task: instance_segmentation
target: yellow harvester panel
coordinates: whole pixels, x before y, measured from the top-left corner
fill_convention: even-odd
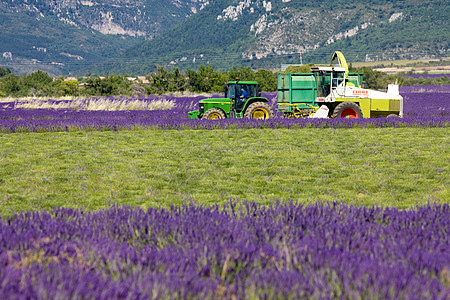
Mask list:
[[[400,111],[400,100],[390,100],[389,103],[389,110],[392,111]]]
[[[393,100],[381,99],[372,99],[371,104],[371,110],[374,111],[390,111],[389,103]]]

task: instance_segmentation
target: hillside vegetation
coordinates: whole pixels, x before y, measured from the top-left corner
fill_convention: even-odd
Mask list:
[[[450,7],[445,0],[420,1],[416,0],[392,1],[370,0],[333,1],[329,0],[307,2],[300,0],[280,1],[246,0],[179,0],[175,1],[151,0],[76,1],[72,0],[39,1],[35,0],[9,0],[0,2],[0,65],[9,67],[19,74],[24,74],[39,70],[46,71],[53,76],[74,74],[83,75],[87,72],[124,74],[131,73],[142,75],[156,71],[159,65],[169,69],[176,67],[183,71],[211,64],[216,70],[226,70],[233,66],[273,69],[285,63],[325,63],[336,49],[342,51],[350,61],[389,61],[395,59],[441,58],[448,56],[449,43],[448,22]]]
[[[446,57],[449,46],[449,36],[446,24],[450,10],[445,1],[435,0],[424,2],[414,0],[398,1],[314,1],[307,3],[300,1],[281,2],[256,0],[244,2],[220,0],[212,3],[204,9],[163,34],[150,41],[145,41],[134,46],[125,53],[122,61],[113,61],[117,69],[141,72],[154,68],[156,64],[178,67],[182,69],[191,68],[199,64],[210,64],[219,69],[226,68],[230,65],[242,65],[257,68],[275,68],[284,63],[299,63],[301,51],[303,63],[327,63],[334,50],[341,50],[350,61],[367,61],[424,58],[425,57]],[[115,67],[110,63],[104,67],[110,69]]]
[[[114,0],[106,1],[102,0],[90,1],[66,0],[43,1],[33,0],[9,0],[0,2],[0,65],[10,67],[17,73],[23,74],[38,70],[43,70],[55,75],[68,74],[72,72],[85,73],[87,68],[93,65],[119,56],[119,54],[139,41],[152,38],[184,20],[202,8],[207,0],[193,0],[173,1],[159,0]]]

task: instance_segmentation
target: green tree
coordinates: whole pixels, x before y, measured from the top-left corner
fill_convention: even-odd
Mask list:
[[[80,86],[79,88],[80,82],[77,80],[66,80],[63,78],[58,78],[57,82],[55,86],[55,93],[59,96],[78,96],[80,93]]]
[[[187,82],[187,77],[183,74],[181,73],[179,68],[174,68],[171,86],[173,86],[174,91],[185,91],[188,83]],[[171,88],[170,86],[169,89]]]
[[[85,93],[88,95],[104,96],[123,95],[130,95],[132,90],[132,85],[131,81],[124,76],[116,75],[112,74],[105,77],[91,77],[87,79],[85,87]]]
[[[31,74],[26,75],[22,77],[23,87],[25,96],[31,95],[36,96],[47,96],[52,94],[53,86],[53,78],[47,73],[43,71],[39,70]]]
[[[213,70],[212,66],[210,65],[207,66],[201,65],[198,72],[188,69],[186,73],[187,77],[188,77],[189,89],[194,92],[219,92],[223,91],[223,87],[226,80],[226,76],[220,72]]]
[[[229,81],[230,80],[234,80],[237,78],[239,78],[239,80],[243,80],[250,81],[255,80],[255,72],[249,67],[245,67],[241,66],[238,68],[234,67],[230,70],[227,73]]]
[[[270,71],[262,69],[260,69],[255,73],[254,78],[259,84],[260,90],[262,92],[272,92],[277,90],[277,75],[274,73]]]
[[[159,65],[157,71],[147,76],[147,78],[149,81],[149,85],[148,89],[149,93],[164,94],[162,93],[181,91],[185,91],[187,85],[187,81],[186,76],[181,73],[179,68],[174,68],[173,73],[167,70],[163,67]]]
[[[159,66],[156,72],[153,73],[147,76],[147,78],[149,82],[149,93],[152,94],[163,94],[167,92],[169,92],[169,87],[172,75],[168,70],[161,66]]]
[[[2,78],[2,90],[5,95],[16,96],[25,96],[29,95],[24,92],[23,84],[21,80],[21,77],[14,74],[10,74]]]

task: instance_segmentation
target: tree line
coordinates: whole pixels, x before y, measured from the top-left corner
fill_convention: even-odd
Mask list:
[[[53,78],[47,72],[39,71],[21,76],[13,74],[9,68],[0,67],[0,97],[50,97],[73,96],[143,96],[153,94],[165,94],[179,92],[206,93],[223,92],[225,83],[236,79],[259,82],[261,92],[272,92],[277,90],[277,72],[261,69],[256,71],[248,67],[234,67],[228,71],[222,72],[213,69],[211,65],[206,66],[201,65],[198,70],[189,70],[182,72],[177,67],[170,71],[161,66],[154,72],[147,75],[145,81],[139,80],[135,77],[127,75],[117,75],[111,74],[104,76],[99,76],[90,74],[74,79],[63,77]],[[366,67],[362,68],[351,68],[349,72],[362,73],[368,88],[381,90],[386,88],[389,83],[396,82],[401,85],[437,85],[450,84],[447,76],[435,78],[421,78],[403,77],[397,74],[387,74]],[[290,67],[284,72],[299,73],[308,73],[313,65],[307,65],[298,67]]]
[[[147,75],[145,81],[129,75],[117,75],[111,74],[104,76],[99,76],[91,74],[73,79],[63,77],[53,78],[47,72],[39,71],[21,76],[13,74],[9,68],[0,67],[0,97],[25,97],[32,96],[39,97],[78,96],[114,96],[118,95],[131,96],[142,96],[152,94],[164,94],[178,92],[204,93],[223,92],[225,83],[234,79],[258,81],[262,92],[269,91],[275,91],[277,87],[277,74],[263,69],[255,71],[248,67],[235,67],[228,71],[222,72],[213,69],[211,65],[207,66],[201,65],[198,70],[189,70],[182,72],[177,67],[170,71],[161,66],[154,72]]]

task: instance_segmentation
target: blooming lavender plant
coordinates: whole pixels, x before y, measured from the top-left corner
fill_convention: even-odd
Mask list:
[[[412,93],[450,93],[450,85],[422,85],[418,86],[399,86],[400,93],[403,97],[405,94]]]
[[[450,93],[416,93],[404,93],[404,115],[407,117],[426,117],[447,118],[449,117],[450,107]]]
[[[449,77],[450,75],[450,74],[442,73],[438,73],[434,74],[406,74],[401,76],[405,77],[409,77],[417,79],[420,78],[432,78]]]
[[[337,128],[366,127],[447,127],[450,120],[448,113],[449,105],[449,93],[448,86],[434,86],[435,91],[418,93],[414,90],[402,87],[401,92],[405,99],[404,109],[405,113],[405,118],[337,119],[287,119],[278,114],[275,118],[267,120],[234,119],[216,120],[199,120],[187,119],[187,112],[197,108],[198,102],[203,96],[192,97],[156,96],[141,98],[141,101],[151,102],[157,100],[174,103],[173,109],[163,110],[96,111],[65,109],[36,109],[30,110],[16,107],[16,102],[0,103],[0,132],[22,132],[92,130],[111,130],[145,128],[176,129],[202,129],[253,128],[296,128],[313,127],[324,128],[328,127]],[[277,111],[276,93],[262,93],[272,106],[273,111]],[[120,99],[118,101],[124,102],[126,100]],[[431,87],[421,86],[426,89]]]
[[[400,299],[449,299],[450,254],[449,250],[450,206],[430,204],[410,211],[404,211],[393,208],[361,207],[335,203],[302,206],[294,203],[277,203],[267,206],[255,203],[245,203],[238,207],[231,202],[226,206],[205,207],[190,205],[168,209],[137,209],[115,206],[99,212],[91,212],[61,208],[48,212],[21,213],[0,222],[0,293],[3,299],[79,298],[102,299],[120,299],[237,298],[307,298],[320,299],[341,298]]]

